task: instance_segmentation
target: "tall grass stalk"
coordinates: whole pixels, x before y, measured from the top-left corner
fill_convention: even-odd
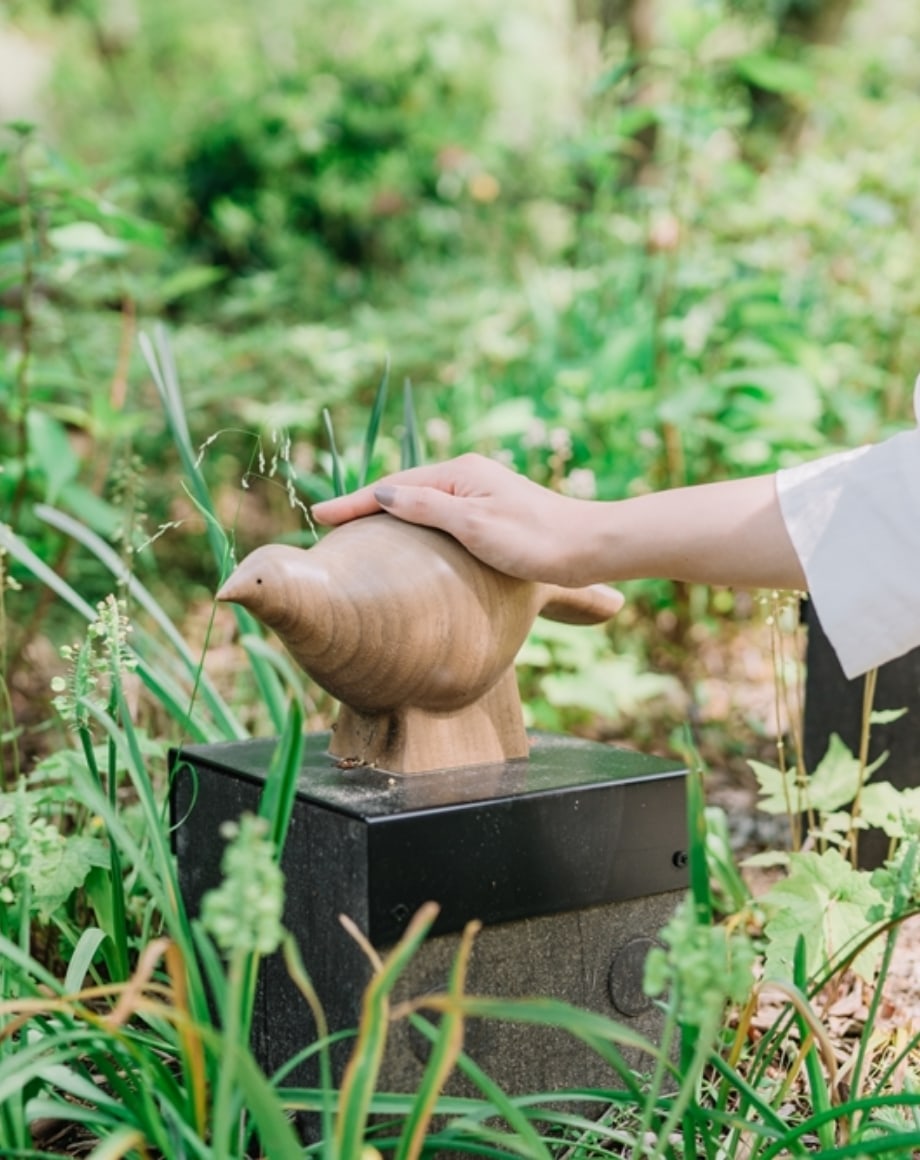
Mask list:
[[[159,395],[173,442],[179,454],[187,483],[196,506],[209,516],[205,520],[206,534],[220,579],[224,580],[232,555],[231,546],[216,516],[212,500],[191,441],[172,347],[166,329],[157,326],[152,341],[145,333],[138,336],[141,349]],[[275,729],[279,732],[284,728],[285,700],[279,679],[273,668],[257,655],[250,655],[252,670],[263,703],[268,711]],[[257,621],[238,604],[232,608],[242,635],[262,635]]]

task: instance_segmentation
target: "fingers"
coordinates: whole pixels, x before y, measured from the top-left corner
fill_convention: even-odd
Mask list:
[[[311,509],[312,518],[318,523],[325,525],[338,525],[381,510],[371,487],[366,487],[350,494],[314,504]]]
[[[414,518],[411,512],[424,510],[405,498],[398,500],[399,508],[380,502],[380,490],[386,487],[432,489],[447,495],[469,494],[479,490],[483,475],[483,467],[506,471],[478,456],[471,455],[442,463],[412,468],[389,475],[377,482],[348,495],[315,504],[311,509],[313,518],[320,524],[335,525],[380,511],[382,507],[411,522],[427,522],[419,515]]]
[[[373,488],[375,499],[381,508],[406,522],[425,525],[453,533],[457,525],[460,505],[465,501],[436,487],[399,486],[385,481]]]

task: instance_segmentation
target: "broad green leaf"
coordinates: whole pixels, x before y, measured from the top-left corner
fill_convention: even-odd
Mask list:
[[[808,780],[808,803],[814,809],[823,813],[830,813],[848,805],[855,798],[860,782],[860,766],[858,761],[836,733],[831,735],[827,752]],[[885,752],[865,769],[862,781],[864,786],[888,758]]]
[[[796,784],[797,772],[795,767],[784,771],[759,761],[749,759],[748,764],[757,779],[760,795],[757,805],[760,810],[767,813],[779,815],[802,812],[804,800],[804,787]]]
[[[183,268],[165,280],[159,287],[159,298],[165,304],[170,304],[185,296],[210,287],[225,278],[225,272],[215,267],[198,265]]]
[[[29,873],[35,903],[42,915],[47,918],[70,897],[74,890],[81,886],[94,867],[108,867],[109,856],[105,843],[92,837],[72,836],[66,838],[62,836],[59,843],[37,847],[33,844]]]
[[[832,734],[826,753],[813,773],[800,785],[796,784],[797,771],[791,768],[784,773],[774,767],[752,760],[749,764],[759,784],[761,796],[757,807],[763,811],[774,815],[811,809],[823,814],[834,813],[853,801],[859,788],[860,778],[860,763],[837,734]],[[866,769],[863,783],[867,782],[888,757],[884,754]]]
[[[124,515],[110,503],[79,483],[71,480],[61,487],[58,499],[59,505],[71,514],[79,517],[81,521],[98,534],[109,539],[124,522]]]
[[[735,70],[742,79],[766,91],[783,94],[795,93],[806,94],[814,91],[814,75],[810,70],[800,64],[767,54],[751,54],[737,59],[734,63]]]
[[[749,401],[746,409],[741,399],[734,401],[733,410],[740,418],[747,410],[760,431],[769,433],[774,437],[794,438],[820,421],[824,408],[820,392],[814,378],[800,367],[789,365],[769,365],[765,366],[752,366],[725,372],[714,377],[714,383],[720,387],[748,389],[756,394],[756,398]]]
[[[869,910],[882,904],[882,896],[872,884],[868,872],[855,870],[838,851],[832,849],[820,854],[812,852],[791,854],[789,876],[775,885],[760,899],[769,917],[765,927],[767,942],[765,977],[791,977],[797,939],[804,938],[808,973],[810,977],[828,966],[834,958],[854,945],[856,940],[867,931]],[[873,943],[854,959],[853,968],[862,978],[872,981],[881,949]]]
[[[879,782],[866,786],[860,798],[860,815],[868,826],[877,827],[891,838],[904,839],[916,830],[916,819],[920,817],[920,787],[898,789],[888,782]]]
[[[62,424],[46,412],[34,408],[29,410],[26,417],[31,465],[43,475],[45,480],[45,497],[48,503],[54,503],[63,488],[74,480],[80,468],[80,460],[72,445]]]
[[[105,233],[99,225],[93,222],[77,222],[49,230],[48,239],[53,247],[65,253],[87,257],[120,257],[128,250],[125,243]]]

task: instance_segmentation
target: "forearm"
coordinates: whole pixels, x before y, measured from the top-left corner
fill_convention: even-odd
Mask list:
[[[593,579],[620,580],[655,577],[718,585],[803,589],[806,581],[781,515],[773,476],[762,476],[660,492],[610,503],[592,505],[594,511],[584,511],[583,540],[577,551],[587,550],[584,565],[592,558],[599,574]]]
[[[472,455],[400,473],[350,495],[314,507],[317,521],[334,524],[379,511],[381,507],[404,520],[440,528],[456,537],[477,557],[501,571],[526,579],[553,582],[575,587],[594,582],[656,577],[722,585],[803,588],[804,578],[781,515],[773,475],[667,491],[613,502],[575,500],[549,491],[481,456]]]

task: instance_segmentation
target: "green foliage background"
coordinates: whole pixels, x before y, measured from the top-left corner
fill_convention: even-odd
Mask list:
[[[242,552],[269,537],[310,538],[302,514],[259,460],[291,444],[284,468],[304,501],[329,494],[329,460],[321,413],[328,408],[353,478],[375,387],[387,357],[396,382],[411,380],[426,454],[435,458],[473,448],[500,456],[554,487],[604,498],[775,467],[880,436],[910,420],[910,385],[920,361],[920,340],[909,323],[919,306],[915,65],[920,21],[910,7],[876,0],[855,4],[836,44],[811,43],[808,20],[845,4],[756,6],[727,0],[660,0],[653,43],[631,43],[623,10],[572,8],[561,0],[519,0],[507,6],[404,0],[213,5],[206,0],[20,0],[7,19],[45,52],[51,75],[34,127],[8,128],[0,161],[0,329],[6,354],[0,372],[0,499],[5,520],[93,600],[108,591],[105,573],[34,516],[34,501],[52,503],[134,550],[166,524],[178,523],[131,561],[173,611],[214,591],[213,564],[199,552],[198,523],[179,486],[175,450],[135,338],[161,320],[170,327],[193,444],[209,444],[202,466]],[[710,611],[710,595],[642,583],[617,631],[619,652],[642,648],[645,613],[674,609],[679,630]],[[29,643],[62,618],[31,589],[8,593],[8,660],[21,660]],[[398,464],[402,414],[394,391],[373,470]],[[563,689],[533,710],[543,724],[571,720]],[[546,638],[537,647],[558,668],[562,646]]]

